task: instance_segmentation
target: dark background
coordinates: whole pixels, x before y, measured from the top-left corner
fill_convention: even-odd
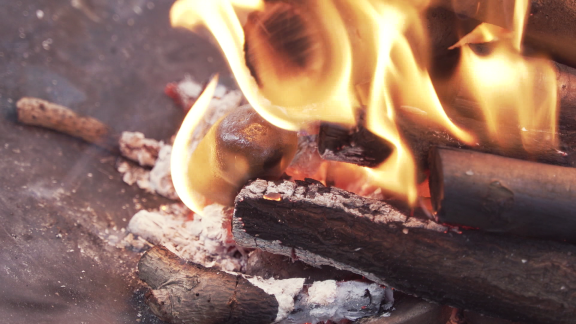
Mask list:
[[[98,0],[22,1],[0,0],[0,323],[159,323],[142,302],[142,290],[135,271],[140,254],[115,247],[108,243],[124,236],[122,230],[138,208],[152,208],[168,202],[125,184],[115,169],[116,157],[100,149],[65,135],[39,128],[20,125],[15,121],[15,104],[22,96],[33,96],[67,106],[77,112],[100,119],[117,131],[139,131],[151,138],[166,140],[174,134],[184,114],[162,91],[168,82],[181,80],[187,74],[204,83],[214,72],[221,72],[221,82],[233,86],[232,78],[217,48],[204,31],[197,35],[187,31],[170,28],[168,16],[173,1],[123,0]]]

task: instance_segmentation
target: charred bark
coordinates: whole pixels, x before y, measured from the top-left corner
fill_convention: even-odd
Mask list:
[[[457,225],[464,225],[492,232],[506,233],[524,236],[576,242],[576,191],[570,187],[576,182],[576,169],[524,161],[469,151],[439,148],[431,151],[430,160],[430,187],[433,203],[439,222]]]
[[[171,323],[189,323],[206,324],[239,323],[251,324],[256,323],[268,324],[274,321],[278,312],[278,303],[275,297],[266,293],[261,289],[253,285],[242,277],[229,274],[225,272],[185,262],[167,249],[161,246],[155,246],[143,255],[139,263],[139,277],[151,288],[146,295],[146,302],[154,313],[160,318]]]
[[[374,281],[391,286],[399,290],[440,303],[477,311],[489,315],[530,323],[571,323],[576,315],[576,247],[568,244],[508,237],[474,231],[453,232],[433,223],[408,218],[383,202],[364,198],[337,188],[327,188],[319,183],[311,181],[294,183],[286,181],[276,183],[257,180],[245,187],[237,197],[233,225],[233,233],[238,244],[259,248],[274,253],[293,256],[312,265],[330,265],[360,274]]]
[[[375,167],[381,163],[392,153],[393,147],[389,142],[372,133],[362,126],[358,126],[352,129],[338,125],[325,123],[320,126],[318,137],[318,152],[323,159],[356,164],[362,166],[371,167]]]

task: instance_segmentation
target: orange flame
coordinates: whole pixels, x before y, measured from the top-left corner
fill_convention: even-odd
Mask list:
[[[556,137],[557,102],[556,77],[553,62],[539,58],[531,58],[523,56],[521,46],[522,38],[528,6],[528,1],[517,0],[515,4],[514,20],[514,30],[508,31],[502,28],[485,23],[481,24],[455,46],[459,46],[468,43],[488,43],[498,40],[489,49],[490,53],[486,55],[478,54],[469,46],[462,46],[462,58],[459,70],[464,80],[464,87],[478,102],[483,113],[491,136],[504,148],[512,144],[500,140],[498,135],[501,126],[513,124],[517,126],[526,151],[532,151],[531,143],[546,141],[551,148],[557,146]]]
[[[172,25],[192,29],[200,25],[207,27],[218,42],[245,97],[261,116],[278,127],[290,130],[301,130],[319,121],[352,125],[356,124],[356,112],[363,103],[366,110],[366,128],[395,146],[392,155],[377,168],[369,169],[354,166],[355,172],[365,176],[374,184],[403,197],[413,205],[417,199],[416,164],[397,126],[397,121],[410,110],[417,111],[427,124],[441,127],[463,142],[470,144],[477,142],[475,136],[455,125],[446,114],[431,81],[425,55],[427,47],[426,31],[423,21],[423,12],[430,3],[426,0],[329,0],[304,2],[295,1],[302,15],[312,17],[314,35],[318,37],[318,48],[312,49],[317,60],[312,68],[302,73],[292,70],[271,47],[260,48],[256,64],[265,74],[265,80],[259,84],[252,75],[245,58],[245,34],[235,8],[263,11],[267,5],[261,0],[178,0],[170,11]],[[535,59],[523,59],[520,53],[522,33],[528,7],[527,1],[517,0],[515,7],[515,31],[511,32],[488,25],[482,25],[456,45],[505,39],[506,43],[486,57],[477,56],[468,46],[464,46],[460,70],[469,89],[480,102],[491,132],[497,137],[499,123],[515,114],[521,127],[554,130],[555,96],[526,96],[532,91],[537,78],[533,77],[537,72],[546,76],[551,72],[547,65]],[[369,85],[363,101],[359,99],[358,87],[368,81]],[[190,112],[197,114],[208,101],[204,100]],[[555,93],[552,85],[547,85],[547,93]],[[185,185],[178,184],[185,191]]]

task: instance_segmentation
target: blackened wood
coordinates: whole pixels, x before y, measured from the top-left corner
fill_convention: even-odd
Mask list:
[[[155,246],[143,255],[138,266],[140,279],[146,283],[151,288],[146,295],[146,302],[157,316],[163,320],[173,323],[219,324],[224,323],[243,323],[247,324],[258,323],[268,324],[274,321],[278,312],[278,303],[275,297],[266,293],[261,289],[253,285],[241,276],[237,276],[221,271],[186,262],[162,246]]]
[[[320,127],[318,137],[318,152],[323,159],[356,164],[362,166],[375,167],[384,161],[392,152],[392,145],[387,141],[372,133],[362,126],[350,128],[334,124],[323,123]]]
[[[576,168],[568,168],[502,157],[465,150],[458,150],[441,148],[431,150],[430,161],[430,190],[433,204],[440,222],[473,227],[492,232],[507,233],[524,236],[576,242],[576,174]]]
[[[237,243],[285,255],[292,255],[309,264],[327,264],[358,273],[372,280],[429,300],[494,316],[529,323],[572,323],[576,315],[576,247],[570,244],[517,238],[491,234],[478,231],[446,232],[438,225],[408,218],[383,202],[361,197],[337,188],[328,188],[317,182],[269,182],[257,180],[245,187],[237,197],[233,225],[233,232]]]

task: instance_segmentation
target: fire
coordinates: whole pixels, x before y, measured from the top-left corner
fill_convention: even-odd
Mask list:
[[[192,29],[203,25],[212,33],[220,46],[245,97],[261,116],[276,126],[289,130],[311,129],[320,121],[354,126],[362,110],[365,117],[366,128],[395,146],[392,155],[377,168],[370,169],[352,166],[354,172],[387,191],[403,197],[413,205],[417,200],[417,166],[398,126],[398,119],[408,116],[422,124],[440,127],[464,143],[472,145],[477,141],[476,136],[454,124],[445,112],[428,72],[428,42],[423,17],[429,1],[423,0],[398,1],[394,0],[332,0],[300,2],[265,2],[261,0],[178,0],[172,8],[170,15],[172,25]],[[516,122],[520,129],[542,129],[547,139],[553,140],[556,109],[555,84],[545,84],[544,96],[531,95],[542,77],[554,79],[552,67],[543,60],[523,57],[521,51],[522,34],[529,2],[517,0],[515,6],[514,31],[483,24],[455,46],[463,46],[459,71],[464,87],[480,104],[490,131],[494,138],[498,137],[498,124]],[[211,96],[213,80],[191,111],[178,135],[173,151],[186,148],[184,137],[192,131],[195,118],[205,109]],[[191,199],[184,182],[186,154],[173,154],[173,177],[177,191],[187,205],[197,210],[198,198]],[[483,56],[475,53],[469,43],[499,42],[491,53]],[[253,12],[243,29],[239,13],[242,9]],[[288,29],[288,35],[276,34],[279,27]]]
[[[531,152],[533,149],[530,144],[535,142],[546,143],[552,148],[557,146],[556,137],[557,109],[558,103],[556,87],[556,76],[552,61],[541,58],[530,58],[522,55],[521,41],[525,22],[525,15],[528,8],[528,1],[516,1],[514,17],[514,31],[508,31],[502,28],[485,23],[480,25],[473,31],[462,39],[457,45],[496,42],[487,48],[488,54],[476,53],[472,46],[462,46],[462,56],[459,72],[463,79],[464,90],[478,102],[485,118],[490,135],[504,148],[513,144],[499,140],[498,133],[502,125],[516,125],[520,131],[520,135],[526,151]]]

